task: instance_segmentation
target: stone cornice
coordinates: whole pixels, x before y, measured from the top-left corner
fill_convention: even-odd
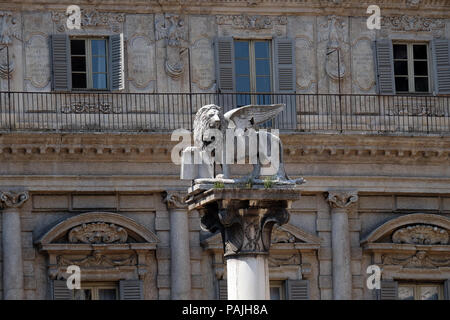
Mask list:
[[[81,156],[86,161],[118,162],[123,161],[166,163],[171,163],[171,150],[177,143],[170,140],[170,135],[166,134],[41,134],[12,133],[0,135],[0,161],[28,161],[32,160],[47,161],[79,161]],[[448,163],[450,158],[450,136],[400,136],[349,134],[338,135],[324,134],[281,134],[284,146],[286,163],[380,163],[411,164]]]
[[[154,0],[150,1],[138,0],[124,2],[119,0],[100,1],[96,0],[86,0],[77,2],[80,7],[91,8],[114,12],[137,13],[157,13],[166,12],[194,14],[238,14],[244,12],[251,14],[261,14],[269,12],[273,14],[303,15],[307,14],[314,15],[320,15],[337,14],[347,16],[367,16],[365,12],[368,6],[374,4],[379,5],[384,14],[397,14],[400,9],[403,14],[414,13],[422,15],[445,16],[450,16],[450,3],[446,0],[422,0],[418,1],[392,0],[372,0],[368,1],[348,0]],[[70,0],[55,1],[13,0],[7,1],[0,1],[3,10],[35,10],[41,8],[63,10],[74,3]]]

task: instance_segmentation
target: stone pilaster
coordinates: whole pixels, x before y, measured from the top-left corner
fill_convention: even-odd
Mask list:
[[[20,208],[29,198],[28,192],[20,192],[16,193],[10,192],[0,192],[0,204],[3,210],[2,213],[2,228],[3,258],[3,284],[4,300],[19,300],[24,298],[24,286],[23,269],[22,248],[21,233]]]
[[[352,299],[352,284],[351,261],[350,232],[349,234],[349,212],[355,205],[358,199],[357,191],[328,191],[327,200],[331,208],[332,240],[332,265],[333,287],[333,299],[338,300],[347,300]]]
[[[187,207],[183,200],[185,196],[183,193],[175,191],[167,191],[165,197],[164,202],[166,203],[170,217],[170,241],[171,263],[171,298],[174,300],[178,300],[191,299],[191,269],[189,235],[189,223]]]

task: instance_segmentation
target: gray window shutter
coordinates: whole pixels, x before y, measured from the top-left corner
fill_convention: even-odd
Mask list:
[[[50,283],[52,283],[52,299],[55,300],[72,300],[72,290],[70,290],[67,286],[66,280],[54,280]]]
[[[273,103],[282,103],[286,105],[286,107],[284,111],[274,119],[275,124],[275,128],[290,129],[296,129],[297,116],[296,103],[296,96],[294,95],[296,91],[296,71],[295,48],[294,40],[290,38],[274,38],[274,56],[275,76],[274,75],[275,84],[274,93],[280,93],[285,95],[275,95]]]
[[[446,39],[434,39],[432,42],[432,47],[434,66],[435,82],[436,92],[439,94],[450,94],[450,41]]]
[[[444,282],[444,299],[446,300],[450,300],[450,279],[449,279]]]
[[[124,77],[124,52],[123,33],[119,34],[113,35],[109,37],[109,50],[110,72],[110,90],[123,90],[125,86]]]
[[[380,290],[377,290],[377,296],[378,300],[397,300],[398,298],[398,285],[397,281],[386,280],[382,280],[380,284]]]
[[[309,280],[286,280],[285,284],[286,292],[286,299],[289,300],[309,300]]]
[[[70,44],[68,35],[62,34],[54,34],[50,36],[51,59],[52,73],[52,84],[53,90],[58,91],[67,91],[71,90],[71,71],[70,48]]]
[[[218,300],[228,300],[227,287],[227,281],[225,280],[218,280]]]
[[[216,69],[217,87],[220,93],[235,92],[234,65],[234,45],[232,37],[216,37],[214,41],[214,46],[216,65]]]
[[[392,44],[391,40],[387,39],[382,39],[374,42],[376,65],[377,76],[376,78],[378,93],[381,94],[395,94],[394,68],[393,65],[393,51]]]
[[[295,48],[294,41],[289,38],[275,38],[274,43],[274,54],[275,76],[275,93],[295,93],[296,87],[296,75],[295,52]]]
[[[142,280],[122,280],[120,281],[119,282],[119,290],[120,300],[142,300],[143,298]]]

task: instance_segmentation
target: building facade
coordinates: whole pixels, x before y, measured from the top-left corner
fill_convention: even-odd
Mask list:
[[[172,161],[178,139],[170,139],[174,129],[192,129],[193,115],[203,104],[216,103],[226,109],[249,104],[286,103],[284,112],[268,125],[280,130],[287,172],[292,178],[305,177],[301,199],[292,205],[289,224],[274,228],[269,261],[271,299],[450,299],[450,41],[450,3],[445,0],[338,1],[326,0],[140,1],[15,1],[0,1],[0,189],[1,215],[0,296],[5,299],[226,299],[226,267],[221,236],[201,231],[199,212],[188,212],[183,199],[190,182],[180,181],[180,166]],[[81,290],[67,289],[67,267],[73,265],[81,267]],[[381,9],[380,29],[367,27],[367,6],[374,4]],[[373,271],[376,265],[381,269],[381,289],[370,289],[366,281]],[[242,174],[250,170],[243,164],[235,173]],[[68,6],[79,5],[79,21],[76,10]]]

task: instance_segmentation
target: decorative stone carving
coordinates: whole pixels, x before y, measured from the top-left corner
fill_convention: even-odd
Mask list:
[[[326,199],[332,208],[336,208],[347,209],[351,208],[358,200],[358,196],[356,191],[329,191],[328,194],[327,199]]]
[[[430,257],[427,252],[423,251],[417,251],[415,255],[404,257],[393,254],[388,255],[384,255],[382,258],[383,265],[399,265],[406,268],[426,268],[449,267],[450,265],[450,258],[446,258],[440,259]]]
[[[20,24],[18,23],[18,19],[14,16],[12,12],[4,11],[0,11],[0,44],[7,45],[11,45],[13,38],[20,40]]]
[[[258,15],[254,15],[250,16],[246,14],[240,15],[216,15],[216,23],[219,25],[229,25],[236,29],[258,30],[271,29],[277,25],[287,25],[288,20],[286,16],[274,16]]]
[[[193,45],[191,49],[191,53],[192,65],[196,66],[192,70],[192,82],[196,84],[199,89],[204,90],[208,90],[212,88],[215,82],[214,65],[214,54],[212,45],[210,40],[206,38],[203,38],[196,41]]]
[[[329,52],[333,50],[339,50],[339,71],[338,68],[338,61],[337,63],[338,55],[336,51],[326,56],[325,66],[325,70],[328,76],[336,80],[345,76],[346,72],[346,68],[343,49],[344,49],[344,44],[348,42],[346,33],[346,29],[347,25],[343,18],[333,15],[328,17],[327,21],[323,24],[319,25],[321,30],[319,36],[319,41],[328,41],[327,46],[327,51]]]
[[[420,5],[421,1],[422,0],[407,0],[406,3],[407,6],[409,7],[416,8]]]
[[[399,15],[395,16],[383,16],[381,21],[381,25],[382,35],[385,36],[392,32],[430,32],[436,37],[440,37],[444,35],[445,29],[445,21],[442,19],[435,19],[418,16]]]
[[[128,77],[132,82],[136,88],[144,89],[149,86],[150,83],[155,80],[154,63],[155,56],[154,51],[154,42],[150,40],[146,35],[138,34],[129,39],[128,44]]]
[[[106,27],[110,28],[114,32],[118,32],[121,30],[121,26],[125,19],[125,13],[116,13],[100,12],[95,9],[85,9],[81,8],[81,28],[90,27]],[[52,12],[52,19],[56,25],[57,32],[66,32],[66,20],[68,16],[65,12]]]
[[[296,265],[300,266],[300,256],[297,254],[293,254],[291,255],[273,255],[269,256],[268,261],[269,267],[277,267],[291,265]]]
[[[352,47],[352,77],[353,81],[357,86],[360,90],[366,92],[371,90],[376,84],[374,72],[374,68],[373,61],[366,58],[372,55],[372,40],[367,37],[360,37],[353,42]]]
[[[165,193],[164,200],[162,200],[166,203],[169,208],[178,208],[182,209],[187,208],[187,204],[185,202],[186,194],[181,192],[173,191],[168,191]]]
[[[271,242],[272,244],[279,243],[294,243],[299,240],[295,237],[295,236],[288,232],[282,229],[278,226],[277,226],[273,229],[272,234],[272,238]]]
[[[32,85],[36,88],[44,88],[49,82],[51,78],[50,73],[50,62],[49,54],[48,37],[44,34],[36,32],[31,34],[26,41],[24,41],[25,54],[26,70],[26,75],[25,79],[30,81]]]
[[[99,251],[94,251],[92,254],[80,260],[74,260],[66,258],[62,255],[57,257],[58,267],[60,267],[72,265],[76,265],[82,267],[107,267],[128,266],[132,266],[136,265],[137,259],[136,255],[130,255],[128,258],[116,260],[109,257],[105,255]]]
[[[11,61],[11,58],[9,62],[10,64],[8,68],[8,59],[6,58],[6,50],[2,50],[5,51],[5,52],[2,56],[2,52],[0,52],[0,78],[5,79],[7,79],[9,74],[9,79],[11,79],[13,74],[15,70],[15,66],[14,61]]]
[[[412,226],[408,226],[400,229],[394,232],[392,236],[392,241],[395,243],[423,244],[428,245],[440,244],[444,245],[448,244],[449,238],[448,231],[438,227],[429,225],[416,225]]]
[[[70,231],[68,235],[68,239],[70,243],[77,243],[79,242],[84,243],[94,244],[103,243],[125,243],[128,237],[128,233],[124,228],[116,226],[116,225],[103,222],[95,222],[93,223],[83,224],[80,226],[74,228]]]
[[[187,34],[184,17],[174,14],[165,14],[163,18],[155,21],[155,26],[156,40],[160,40],[164,39],[166,44],[165,72],[173,79],[177,79],[184,73],[184,63],[181,56],[182,46],[182,40],[187,40]]]
[[[61,108],[61,112],[66,114],[71,113],[81,114],[82,113],[98,113],[109,114],[113,113],[118,114],[123,112],[122,106],[112,106],[110,102],[89,103],[87,102],[73,102],[69,105],[63,105]]]
[[[306,36],[298,36],[295,38],[296,50],[296,57],[297,61],[296,65],[297,75],[297,81],[296,79],[297,88],[301,90],[310,90],[316,82],[314,74],[314,63],[315,65],[314,57],[315,53],[314,44],[311,38],[305,35]]]
[[[224,244],[224,256],[240,254],[267,254],[270,246],[272,229],[275,223],[281,225],[288,222],[289,217],[285,201],[265,201],[226,200],[219,202],[218,211],[211,208],[203,208],[199,209],[201,216],[201,225],[203,230],[213,232],[220,230]]]
[[[29,198],[29,193],[26,191],[22,192],[15,193],[11,192],[0,192],[0,206],[4,208],[20,208]]]
[[[407,115],[414,116],[428,116],[443,117],[448,115],[444,106],[427,101],[418,99],[419,100],[405,104],[395,103],[388,107],[387,114],[391,116],[403,116]]]

